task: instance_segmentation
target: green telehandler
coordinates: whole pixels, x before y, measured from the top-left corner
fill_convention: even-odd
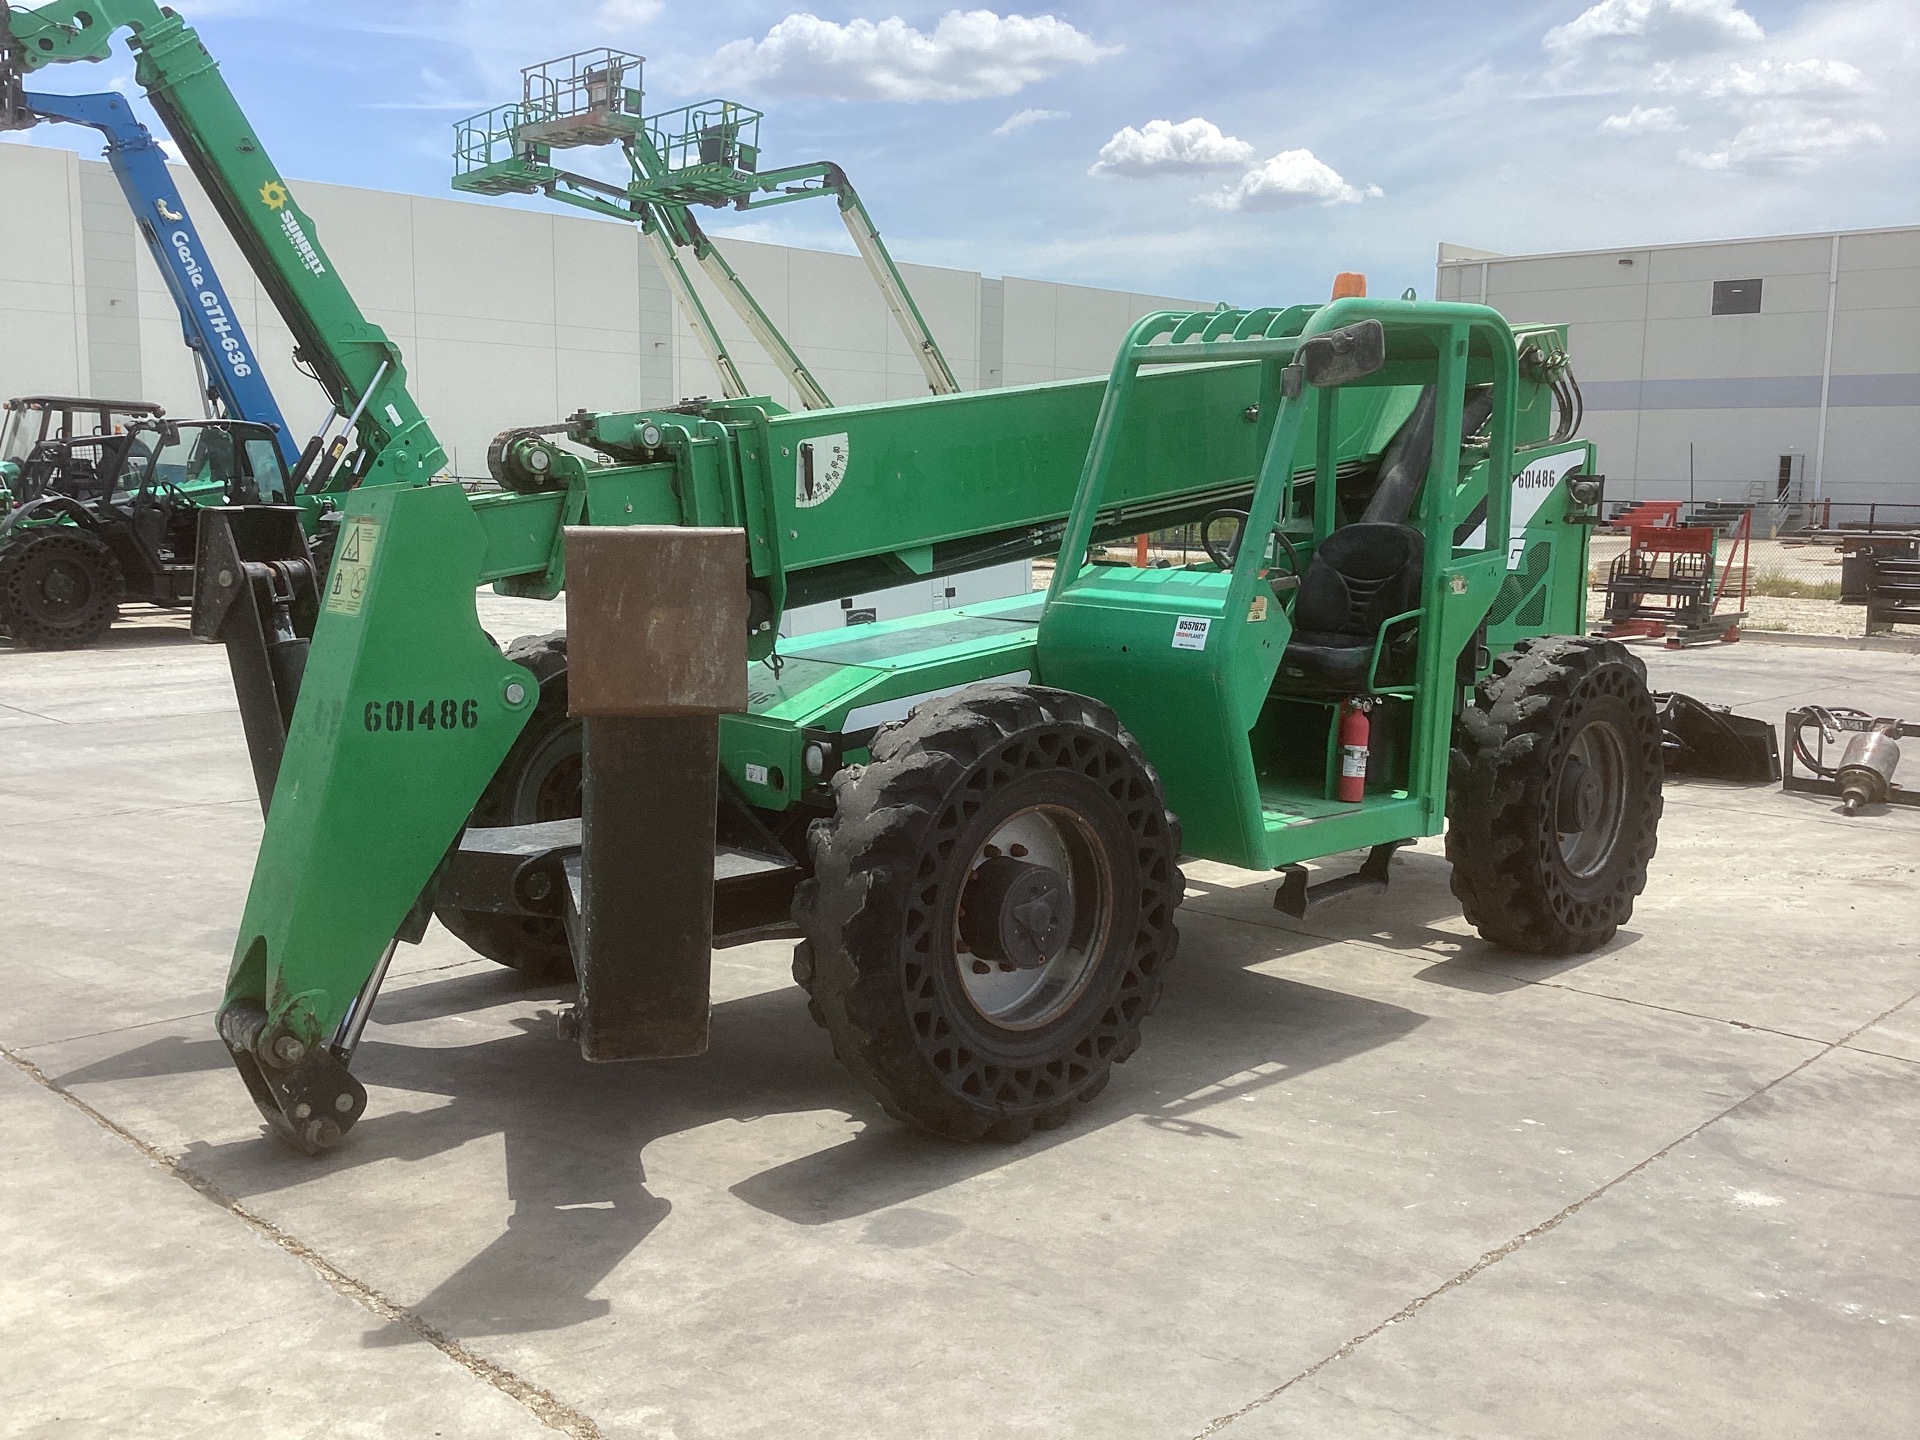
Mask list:
[[[1601,493],[1591,445],[1573,436],[1574,396],[1562,329],[1513,329],[1485,306],[1347,298],[1332,303],[1149,315],[1130,330],[1107,377],[793,413],[753,396],[571,418],[501,436],[489,458],[501,492],[474,496],[421,470],[349,491],[330,571],[318,574],[291,508],[229,506],[202,515],[195,632],[226,642],[267,820],[217,1027],[258,1108],[279,1137],[312,1154],[336,1145],[367,1107],[351,1063],[396,945],[421,939],[432,916],[499,963],[579,981],[561,1028],[590,1060],[676,1057],[706,1048],[713,947],[790,936],[797,978],[840,1060],[893,1116],[953,1138],[1011,1140],[1063,1123],[1136,1048],[1175,959],[1184,855],[1281,875],[1274,903],[1292,914],[1387,885],[1396,847],[1446,831],[1455,894],[1487,940],[1533,954],[1582,952],[1610,940],[1644,886],[1661,808],[1661,735],[1640,663],[1615,643],[1581,637],[1589,537]],[[1053,555],[1047,592],[783,641],[785,610],[903,580]],[[567,601],[567,633],[496,646],[478,622],[477,585]],[[1160,570],[1099,563],[1101,543],[1193,522],[1202,526],[1207,560]],[[219,146],[203,153],[230,207],[258,191],[249,135],[229,181]],[[1355,872],[1312,885],[1305,861],[1365,851]]]
[[[1387,884],[1394,848],[1446,828],[1455,891],[1484,937],[1535,954],[1585,951],[1610,939],[1644,885],[1661,805],[1661,735],[1640,663],[1617,644],[1578,636],[1597,481],[1588,444],[1558,433],[1559,332],[1523,335],[1483,307],[1344,299],[1322,306],[1152,315],[1132,329],[1109,378],[783,415],[763,400],[571,418],[564,436],[525,436],[501,454],[502,494],[470,497],[453,485],[393,486],[352,496],[327,595],[305,574],[289,630],[248,598],[196,621],[228,642],[251,736],[290,713],[220,1028],[263,1113],[284,1138],[311,1152],[335,1143],[366,1102],[348,1064],[396,942],[420,938],[430,913],[495,961],[580,984],[563,1026],[589,1059],[661,1058],[705,1049],[712,947],[794,936],[795,974],[844,1064],[894,1115],[949,1137],[1011,1139],[1064,1121],[1136,1047],[1174,958],[1183,854],[1283,875],[1275,903],[1292,913]],[[1060,557],[1047,593],[776,642],[783,608],[868,588],[877,574],[936,574],[1043,553]],[[476,619],[475,584],[550,594],[566,580],[568,632],[497,650]],[[229,575],[299,574],[300,554],[261,542],[266,509],[208,512],[201,564]],[[1199,520],[1210,558],[1163,570],[1091,562],[1097,542]],[[310,637],[296,686],[248,687],[270,649]],[[1311,886],[1304,861],[1365,850],[1356,873]]]

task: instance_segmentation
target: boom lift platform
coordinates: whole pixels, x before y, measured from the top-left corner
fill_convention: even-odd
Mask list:
[[[1064,1122],[1136,1048],[1175,958],[1182,854],[1269,871],[1364,848],[1366,886],[1385,883],[1394,846],[1447,829],[1455,893],[1484,937],[1527,952],[1570,953],[1606,943],[1644,885],[1661,807],[1661,732],[1639,662],[1615,643],[1579,637],[1595,470],[1563,397],[1564,332],[1512,329],[1485,306],[1372,300],[1149,316],[1131,329],[1109,377],[792,414],[753,397],[592,414],[502,438],[495,495],[434,482],[430,431],[382,388],[391,347],[314,324],[345,292],[308,290],[305,261],[281,286],[292,309],[361,369],[376,397],[330,574],[316,572],[293,507],[233,507],[203,512],[194,628],[226,642],[267,821],[217,1028],[273,1131],[309,1153],[337,1144],[367,1106],[351,1063],[395,946],[421,938],[431,914],[494,960],[580,979],[565,1029],[592,1060],[686,1055],[705,1048],[711,946],[797,934],[794,970],[842,1062],[895,1116],[953,1138],[1013,1139]],[[145,86],[261,266],[285,267],[290,201],[193,34],[147,0],[65,1],[11,18],[28,56],[89,59],[130,26]],[[779,643],[786,607],[862,592],[886,577],[935,576],[1045,553],[1059,557],[1049,592]],[[568,599],[572,632],[496,648],[477,621],[476,585]],[[1208,560],[1174,570],[1091,564],[1097,543],[1196,520],[1208,537]],[[1276,898],[1304,909],[1335,891],[1292,884]]]
[[[454,189],[487,195],[540,193],[593,212],[637,222],[685,318],[720,377],[723,396],[742,399],[751,392],[678,257],[686,249],[792,385],[807,410],[831,406],[825,391],[693,216],[691,206],[753,210],[826,195],[835,199],[842,221],[922,369],[931,394],[952,394],[960,388],[868,213],[842,169],[829,161],[761,170],[760,112],[737,102],[714,98],[646,117],[641,82],[644,57],[600,47],[525,68],[522,100],[477,114],[456,124]],[[619,145],[632,178],[624,187],[553,166],[554,149]]]

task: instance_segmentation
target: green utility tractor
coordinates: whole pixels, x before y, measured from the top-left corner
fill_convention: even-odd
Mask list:
[[[113,435],[135,420],[165,415],[163,407],[144,401],[122,401],[60,396],[26,396],[7,400],[0,407],[0,515],[12,510],[16,502],[15,495],[27,456],[42,442]]]
[[[0,631],[28,649],[67,649],[88,646],[105,634],[125,599],[176,609],[191,603],[197,517],[204,506],[258,504],[285,499],[288,481],[272,427],[248,421],[169,421],[155,408],[73,401],[65,402],[68,434],[36,440],[13,465],[12,504],[0,521]],[[71,423],[72,415],[118,417],[93,429]]]
[[[1513,331],[1487,307],[1345,298],[1326,305],[1151,315],[1133,327],[1108,378],[788,414],[762,398],[573,417],[555,430],[509,432],[492,452],[503,493],[473,496],[450,484],[392,485],[351,494],[332,573],[317,573],[285,508],[208,511],[195,630],[227,643],[268,819],[218,1027],[258,1106],[278,1135],[311,1154],[338,1142],[367,1104],[350,1064],[396,943],[420,939],[431,916],[501,964],[580,983],[560,1030],[591,1060],[672,1057],[705,1049],[712,947],[790,936],[796,976],[840,1060],[893,1116],[948,1137],[1011,1140],[1065,1121],[1136,1048],[1175,962],[1184,855],[1280,875],[1275,904],[1291,914],[1388,884],[1395,848],[1442,831],[1466,917],[1493,943],[1530,953],[1579,953],[1611,939],[1645,883],[1661,807],[1661,735],[1640,663],[1615,643],[1580,638],[1589,537],[1600,490],[1590,445],[1571,435],[1574,390],[1560,329]],[[787,641],[775,638],[786,607],[856,593],[887,577],[935,576],[1041,554],[1058,556],[1047,592]],[[473,589],[489,580],[507,594],[567,596],[568,632],[497,648],[478,624]],[[1205,562],[1155,570],[1094,562],[1101,542],[1197,521],[1209,540]],[[1309,885],[1305,861],[1364,854],[1355,872]]]

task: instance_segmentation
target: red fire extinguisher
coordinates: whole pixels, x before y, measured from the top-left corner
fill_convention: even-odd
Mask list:
[[[1363,699],[1348,699],[1343,705],[1339,727],[1340,765],[1337,792],[1338,801],[1359,804],[1364,798],[1369,753],[1371,701]]]

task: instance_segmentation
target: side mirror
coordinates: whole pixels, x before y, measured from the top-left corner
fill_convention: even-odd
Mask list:
[[[1370,319],[1310,338],[1298,346],[1294,363],[1300,366],[1306,383],[1317,388],[1337,387],[1365,378],[1379,371],[1385,363],[1384,329],[1380,321]]]

